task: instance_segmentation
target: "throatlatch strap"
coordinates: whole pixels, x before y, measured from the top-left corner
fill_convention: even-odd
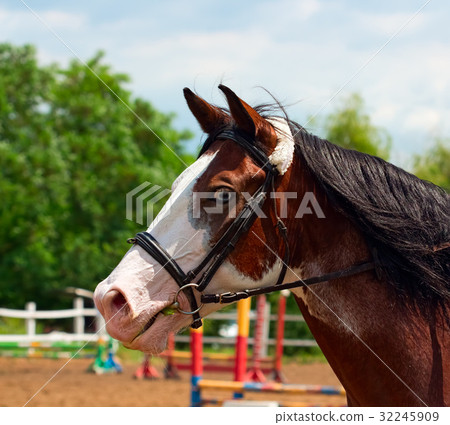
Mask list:
[[[287,289],[291,289],[299,287],[306,287],[331,280],[347,277],[375,269],[375,263],[371,262],[367,262],[362,264],[351,267],[347,269],[318,276],[297,281],[260,288],[245,290],[237,292],[228,292],[220,294],[202,294],[201,299],[201,303],[219,303],[223,304],[230,303],[253,296],[270,293]]]

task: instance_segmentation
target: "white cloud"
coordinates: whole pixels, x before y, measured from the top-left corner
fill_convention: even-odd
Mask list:
[[[444,113],[446,116],[450,116],[449,111],[442,111],[435,108],[429,107],[416,107],[409,113],[408,113],[405,119],[405,127],[410,130],[418,130],[422,131],[424,130],[430,133],[430,134],[436,131],[439,125],[443,122],[445,118]]]
[[[381,5],[378,13],[364,12],[364,5],[358,3],[352,7],[340,2],[284,0],[247,3],[243,9],[221,9],[221,16],[209,2],[192,2],[188,11],[188,20],[181,12],[173,16],[169,2],[152,5],[142,3],[126,13],[114,13],[114,5],[110,7],[108,18],[94,14],[85,3],[76,13],[67,12],[63,3],[56,3],[47,10],[37,10],[40,16],[85,60],[101,47],[107,51],[106,61],[112,63],[114,69],[131,75],[133,93],[150,99],[156,107],[178,112],[180,126],[196,127],[182,99],[181,88],[187,85],[194,88],[209,101],[221,103],[222,97],[215,87],[222,81],[251,103],[269,101],[267,94],[254,88],[261,84],[287,104],[301,102],[289,108],[290,115],[301,123],[318,110],[350,77],[415,11],[414,6],[408,11]],[[450,105],[450,50],[437,22],[443,12],[435,13],[432,3],[419,15],[362,70],[321,114],[334,110],[337,102],[350,92],[357,91],[363,95],[375,123],[387,129],[394,137],[394,148],[399,151],[420,150],[420,137],[437,126],[443,129],[443,135],[450,131],[447,117]],[[0,9],[0,38],[10,40],[17,44],[28,41],[37,45],[40,59],[46,62],[56,60],[65,64],[72,55],[27,11]],[[412,132],[416,141],[411,143]]]
[[[86,24],[87,19],[84,14],[72,13],[63,12],[58,10],[48,10],[39,14],[46,23],[51,27],[55,29],[76,30],[81,30]]]
[[[319,12],[323,5],[317,0],[282,0],[277,2],[270,1],[263,3],[259,6],[261,11],[260,15],[275,21],[277,16],[281,17],[285,25],[285,19],[293,19],[302,21],[306,21]]]
[[[428,16],[426,12],[422,12],[414,17],[410,22],[408,22],[414,15],[415,11],[411,11],[411,13],[369,13],[356,13],[356,19],[363,28],[378,34],[387,37],[391,35],[401,28],[406,23],[408,23],[403,31],[411,33],[423,28],[429,21]]]
[[[374,111],[371,115],[371,118],[376,122],[381,122],[390,124],[395,122],[395,118],[397,117],[403,107],[398,103],[387,102],[377,105]]]
[[[48,31],[43,25],[31,12],[26,9],[22,10],[0,8],[0,37],[8,39],[9,37],[14,36],[18,33],[29,34],[34,33],[39,39],[43,39],[41,33],[45,30],[50,35]],[[86,15],[78,13],[69,13],[51,9],[37,12],[38,16],[52,28],[56,30],[61,29],[75,31],[81,31],[82,27],[86,25],[87,18]]]

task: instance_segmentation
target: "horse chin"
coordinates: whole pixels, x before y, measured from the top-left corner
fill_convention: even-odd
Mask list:
[[[167,345],[168,333],[166,334],[161,334],[149,337],[147,335],[139,337],[139,339],[128,344],[124,344],[125,347],[131,349],[140,351],[146,354],[157,355],[164,351]]]
[[[167,345],[168,337],[170,333],[179,331],[180,328],[186,327],[189,323],[180,323],[185,321],[185,317],[175,317],[181,315],[177,314],[170,316],[163,316],[161,313],[157,318],[150,328],[149,328],[143,333],[137,336],[130,342],[124,344],[125,347],[131,349],[141,351],[147,354],[155,355],[159,354],[165,350]]]

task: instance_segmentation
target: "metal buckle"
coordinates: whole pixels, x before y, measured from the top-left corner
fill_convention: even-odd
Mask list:
[[[226,292],[224,293],[219,294],[219,303],[222,304],[223,302],[224,297],[235,294],[232,292]]]
[[[198,312],[200,311],[204,304],[202,302],[200,305],[196,310],[192,311],[186,311],[182,310],[179,306],[180,304],[178,301],[178,297],[181,292],[186,288],[190,287],[197,288],[199,284],[193,283],[189,283],[179,288],[175,296],[173,305],[175,309],[176,308],[179,313],[187,315],[193,315]]]

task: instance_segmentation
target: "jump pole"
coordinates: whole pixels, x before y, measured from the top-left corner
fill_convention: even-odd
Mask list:
[[[254,336],[253,353],[252,362],[252,366],[245,376],[245,381],[260,382],[266,382],[266,378],[261,368],[261,354],[263,338],[265,313],[266,307],[266,299],[265,295],[259,295],[256,299],[256,320]]]
[[[249,315],[250,311],[251,299],[249,298],[237,302],[238,320],[238,333],[235,348],[235,357],[234,380],[242,383],[245,379],[247,364],[247,353],[249,329],[250,325]],[[191,357],[191,406],[202,406],[202,397],[200,385],[202,381],[203,367],[203,327],[196,329],[191,329],[190,333]],[[233,396],[235,398],[242,398],[244,394],[243,391],[236,391]]]
[[[305,395],[312,394],[335,395],[346,395],[345,391],[343,387],[312,385],[291,384],[271,383],[243,382],[208,380],[202,380],[200,383],[200,387],[206,389],[212,389],[228,391],[253,392],[276,393],[294,394]]]
[[[290,294],[289,290],[281,291],[278,304],[278,310],[277,315],[278,319],[277,324],[276,343],[275,350],[275,364],[273,377],[274,381],[280,383],[285,382],[285,378],[282,373],[282,367],[283,345],[285,323],[286,303],[287,298]]]
[[[191,358],[191,406],[202,406],[201,390],[198,383],[202,380],[203,368],[203,359],[202,355],[203,347],[203,327],[201,327],[197,329],[191,329],[190,334],[190,341],[192,357]]]
[[[174,357],[175,345],[175,337],[174,333],[170,333],[168,337],[168,345],[167,350],[168,354],[167,359],[166,366],[164,370],[164,377],[167,379],[180,379],[180,378]]]
[[[247,357],[248,339],[250,323],[249,312],[250,314],[251,299],[247,298],[239,301],[237,304],[238,322],[238,333],[236,341],[236,355],[234,375],[234,381],[242,382],[245,380],[247,367]],[[234,393],[233,398],[243,398],[244,394],[242,391]]]

